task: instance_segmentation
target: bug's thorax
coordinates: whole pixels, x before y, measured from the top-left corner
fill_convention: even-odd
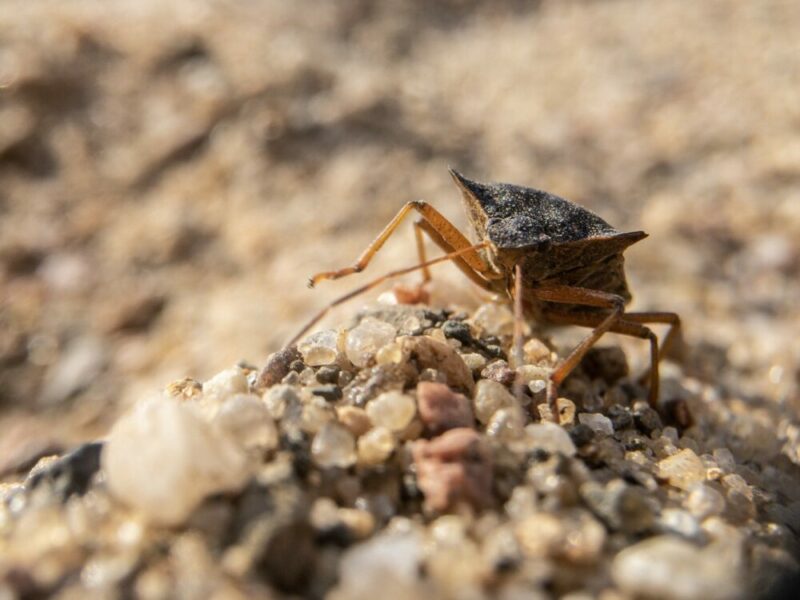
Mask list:
[[[450,172],[462,193],[462,200],[476,241],[488,243],[482,253],[491,270],[497,274],[496,287],[498,292],[509,294],[514,286],[515,265],[521,266],[525,311],[528,318],[541,319],[550,303],[536,300],[534,289],[552,284],[596,290],[618,295],[628,302],[631,297],[625,277],[623,252],[629,246],[647,236],[643,231],[621,233],[592,212],[567,200],[539,190],[506,184],[484,184],[472,181],[454,171]],[[560,309],[590,311],[598,310],[585,306],[580,307],[561,304]]]

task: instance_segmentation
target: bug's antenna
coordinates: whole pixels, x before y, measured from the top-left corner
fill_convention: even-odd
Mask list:
[[[417,264],[413,266],[391,271],[357,288],[338,298],[326,306],[321,310],[299,331],[292,338],[284,347],[290,347],[295,345],[299,340],[303,336],[333,308],[357,296],[370,290],[388,280],[394,278],[407,274],[420,269],[424,269],[435,264],[455,258],[463,254],[483,248],[487,246],[489,242],[480,242],[480,243],[466,247],[437,258]]]

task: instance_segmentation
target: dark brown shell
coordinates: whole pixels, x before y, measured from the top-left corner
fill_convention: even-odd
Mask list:
[[[511,184],[499,183],[484,184],[472,181],[451,169],[451,173],[461,189],[471,214],[478,205],[485,216],[483,231],[477,231],[483,240],[482,232],[498,249],[518,249],[550,243],[576,242],[590,238],[603,238],[614,237],[620,233],[600,217],[579,205],[544,191]]]
[[[594,289],[618,295],[627,303],[631,297],[625,277],[623,251],[648,235],[642,231],[620,232],[594,213],[570,201],[540,190],[504,183],[477,183],[451,169],[451,174],[461,190],[468,216],[478,239],[490,241],[492,245],[487,251],[487,257],[495,269],[504,274],[507,286],[511,283],[511,274],[516,263],[522,266],[523,290],[547,283]],[[549,303],[538,303],[530,294],[525,295],[526,312],[533,318],[541,318],[542,308]],[[574,310],[593,312],[598,309],[575,305]]]

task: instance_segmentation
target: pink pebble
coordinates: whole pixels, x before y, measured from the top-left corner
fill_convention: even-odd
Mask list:
[[[465,502],[476,508],[486,507],[491,502],[492,462],[491,451],[481,435],[469,428],[457,428],[429,441],[419,440],[413,446],[412,453],[417,471],[417,483],[425,498],[425,505],[428,510],[441,512]]]
[[[428,431],[434,435],[454,428],[474,426],[474,417],[470,401],[466,396],[452,391],[446,384],[424,381],[417,384],[417,401],[419,414]]]

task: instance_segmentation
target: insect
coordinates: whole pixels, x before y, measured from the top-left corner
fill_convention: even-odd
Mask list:
[[[657,409],[659,390],[659,360],[680,333],[680,318],[673,312],[625,312],[631,296],[625,276],[623,252],[630,246],[648,236],[642,231],[620,232],[589,210],[562,198],[540,190],[505,183],[479,184],[451,169],[450,173],[461,192],[463,203],[477,243],[472,242],[437,210],[425,201],[407,202],[352,266],[314,275],[308,283],[311,287],[324,280],[337,279],[363,270],[409,213],[416,211],[422,217],[414,223],[421,263],[413,267],[392,272],[344,296],[322,311],[293,339],[292,344],[331,308],[392,277],[422,268],[425,280],[430,279],[428,266],[449,259],[472,281],[485,290],[512,299],[515,307],[515,350],[520,358],[522,319],[551,324],[589,327],[593,330],[552,370],[547,389],[548,401],[554,416],[558,387],[604,333],[612,332],[649,340],[650,347],[649,390],[648,402]],[[425,259],[424,234],[448,254],[430,261]],[[656,323],[669,325],[661,349],[656,335],[647,325]]]

